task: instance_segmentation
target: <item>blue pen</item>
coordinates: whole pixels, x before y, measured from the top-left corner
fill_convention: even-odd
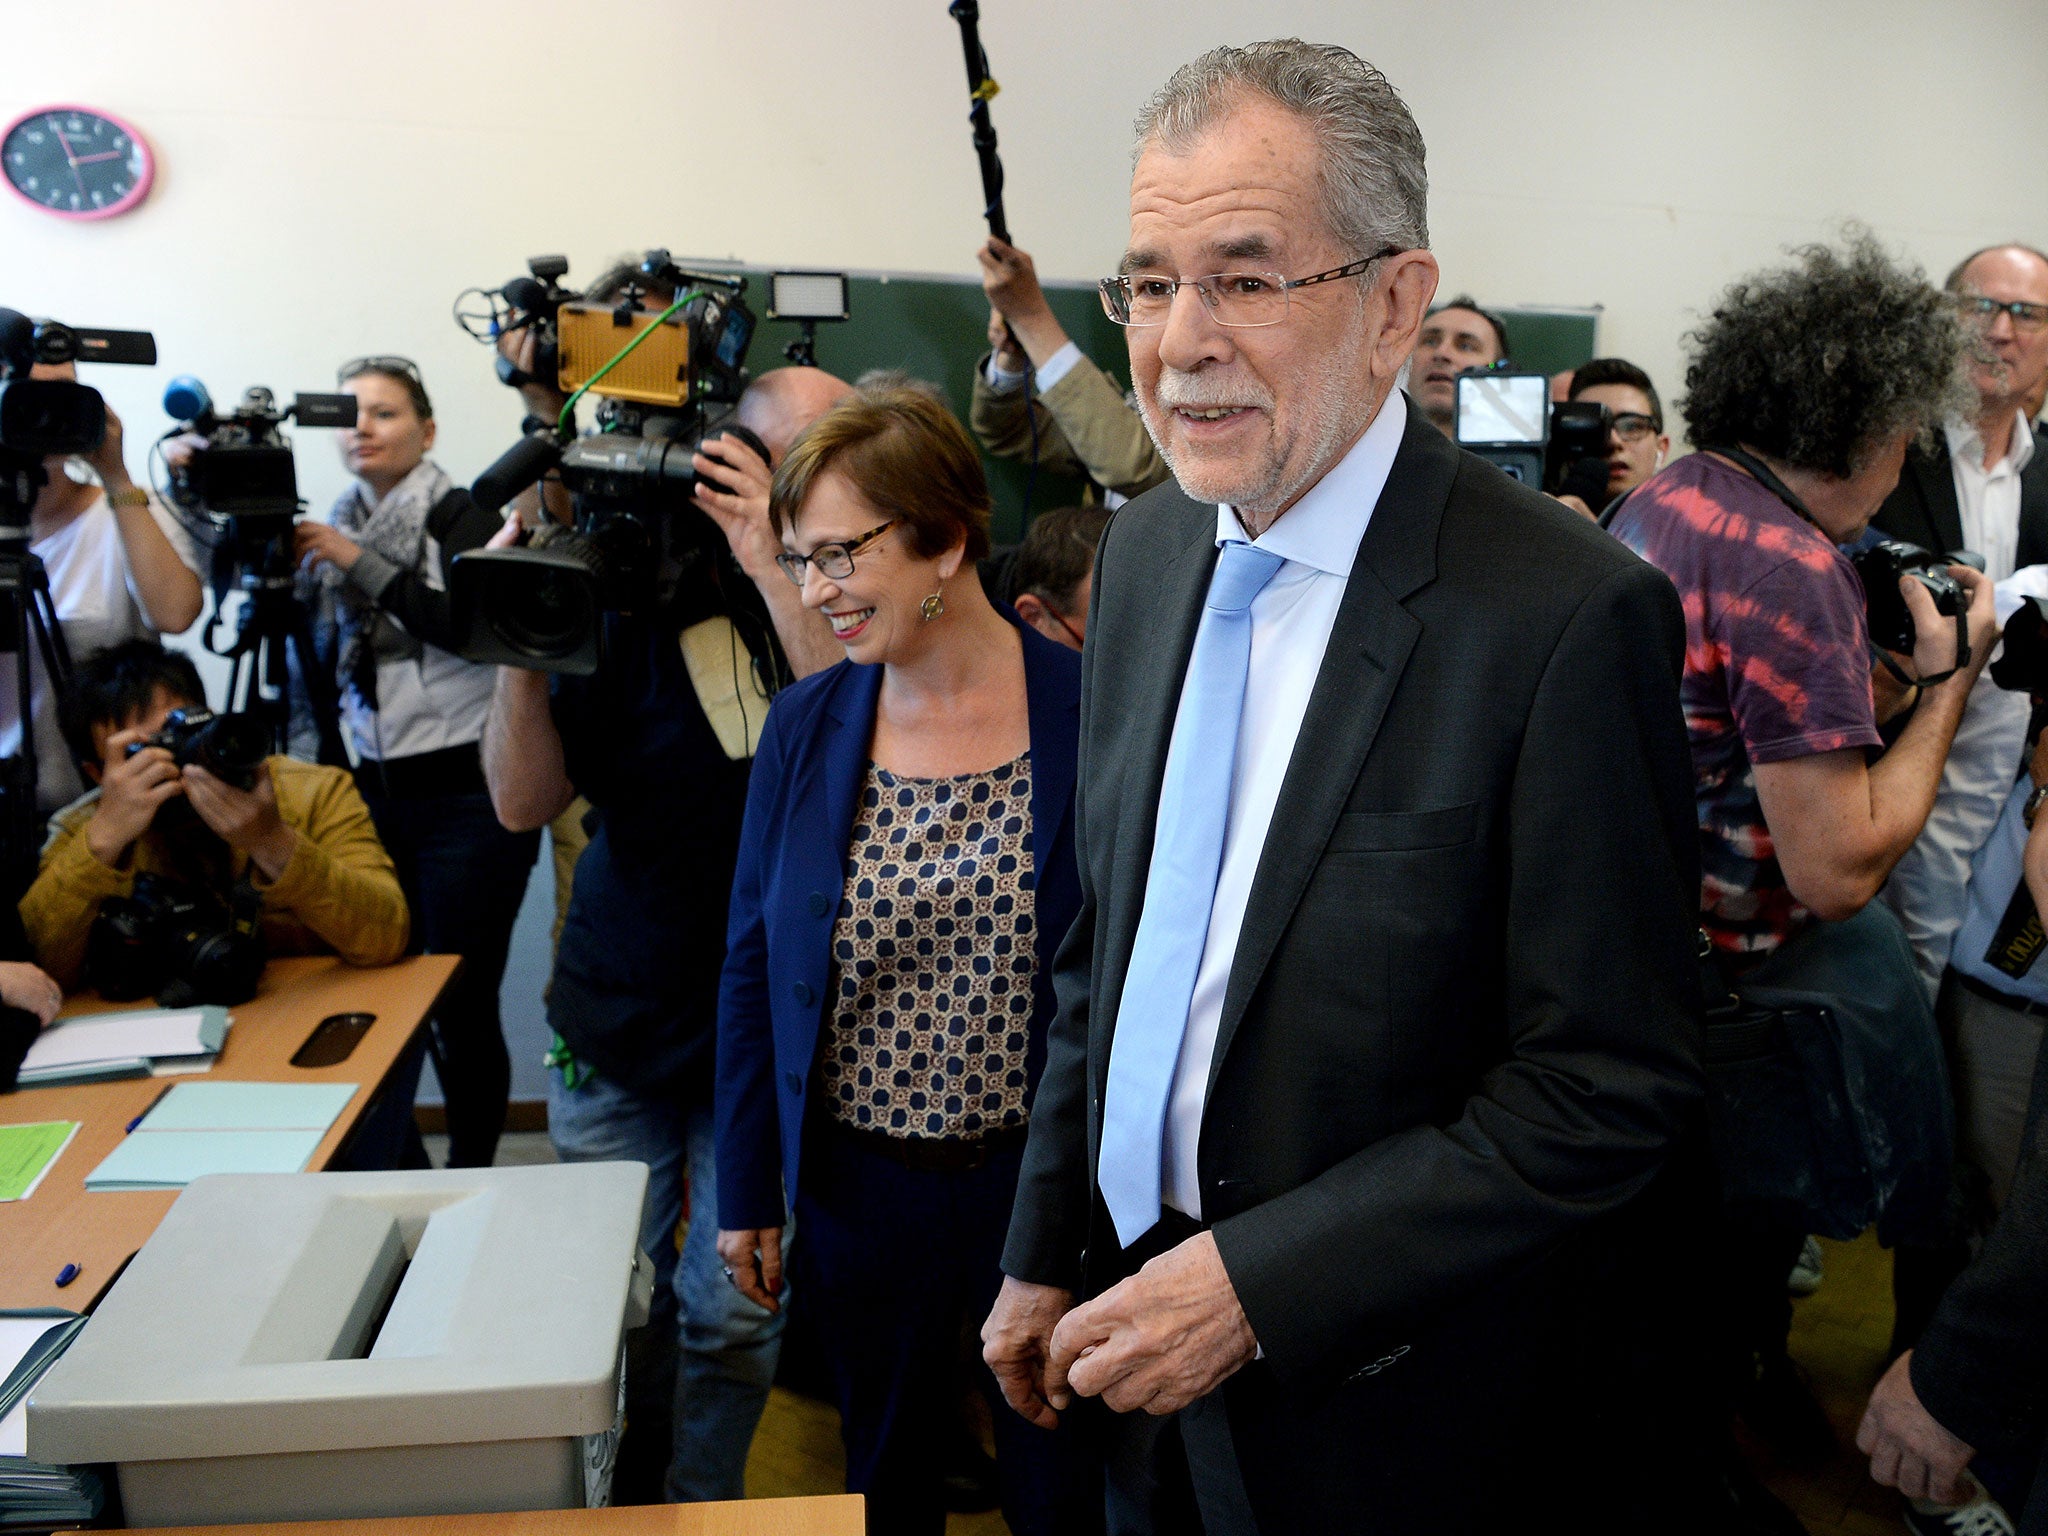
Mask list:
[[[56,1287],[61,1288],[65,1287],[72,1283],[82,1271],[77,1263],[66,1263],[56,1276],[55,1283]]]
[[[146,1117],[169,1092],[172,1085],[167,1085],[160,1089],[143,1111],[127,1123],[124,1134],[134,1132]]]

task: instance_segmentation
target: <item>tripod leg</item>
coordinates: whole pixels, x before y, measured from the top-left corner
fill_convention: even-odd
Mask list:
[[[318,762],[346,768],[349,762],[340,731],[337,689],[332,675],[326,670],[313,642],[310,618],[304,606],[295,602],[283,641],[297,658],[307,691],[318,737]]]

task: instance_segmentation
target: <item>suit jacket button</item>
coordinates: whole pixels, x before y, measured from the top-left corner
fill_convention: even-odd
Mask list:
[[[793,986],[793,994],[797,1003],[802,1006],[809,1006],[814,1000],[815,995],[812,988],[806,982],[798,981]]]
[[[803,1081],[801,1075],[792,1069],[783,1073],[784,1086],[792,1096],[801,1096]]]
[[[825,894],[821,892],[812,892],[808,899],[809,911],[813,917],[824,917],[830,909],[830,904]]]

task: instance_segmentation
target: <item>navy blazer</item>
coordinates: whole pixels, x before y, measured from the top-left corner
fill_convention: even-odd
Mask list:
[[[730,1230],[781,1226],[796,1197],[803,1123],[830,986],[832,937],[844,888],[858,795],[866,774],[883,668],[844,662],[784,689],[769,713],[754,762],[733,889],[718,1012],[716,1114],[719,1225]],[[1023,645],[1030,736],[1036,957],[1028,1068],[1034,1090],[1044,1058],[1044,1040],[1054,1006],[1053,959],[1080,906],[1080,890],[1073,844],[1073,800],[1079,732],[1080,656],[1018,623]]]

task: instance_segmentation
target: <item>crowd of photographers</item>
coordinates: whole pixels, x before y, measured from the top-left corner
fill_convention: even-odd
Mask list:
[[[735,1499],[782,1346],[784,1299],[806,1308],[877,1530],[938,1530],[948,1493],[979,1480],[967,1336],[988,1310],[1049,1010],[1050,953],[1073,907],[1073,753],[1094,549],[1112,509],[1169,477],[1131,399],[1065,332],[1023,251],[994,239],[978,254],[992,316],[966,419],[986,452],[1088,480],[1092,505],[1041,512],[1016,549],[989,549],[990,498],[972,439],[929,386],[792,365],[752,379],[718,421],[628,413],[612,422],[673,463],[650,600],[592,604],[584,669],[485,664],[451,597],[457,558],[549,551],[600,585],[619,573],[567,542],[596,506],[638,502],[541,463],[576,402],[559,384],[538,274],[492,327],[500,368],[547,449],[505,497],[469,492],[433,461],[433,404],[412,362],[368,355],[338,370],[355,415],[340,441],[352,482],[328,514],[287,534],[315,644],[296,667],[335,680],[350,765],[302,761],[208,714],[197,672],[157,640],[196,622],[204,573],[190,523],[131,482],[113,412],[90,452],[47,455],[25,522],[78,671],[60,686],[24,647],[0,659],[0,706],[51,827],[0,968],[12,1054],[82,981],[130,997],[168,985],[251,986],[263,955],[323,948],[361,965],[424,949],[466,958],[430,1029],[455,1165],[489,1164],[504,1126],[510,1071],[497,1005],[512,927],[545,826],[554,828],[562,917],[548,1003],[548,1130],[562,1159],[638,1159],[653,1172],[642,1240],[657,1269],[653,1322],[630,1339],[621,1498]],[[1703,1453],[1729,1502],[1703,1529],[1797,1531],[1736,1451],[1735,1422],[1786,1463],[1830,1456],[1835,1435],[1787,1351],[1791,1291],[1822,1283],[1813,1239],[1877,1230],[1896,1253],[1893,1358],[1857,1436],[1920,1530],[1998,1531],[2028,1498],[2048,1373],[2048,1153],[2041,1122],[2048,777],[2048,465],[2033,437],[2048,393],[2048,257],[2017,244],[1970,254],[1937,289],[1856,234],[1731,286],[1692,335],[1680,409],[1693,452],[1673,462],[1662,393],[1642,369],[1612,357],[1530,385],[1572,460],[1529,470],[1673,581],[1686,617],[1683,705],[1696,780],[1708,1118],[1696,1225]],[[1508,324],[1463,294],[1428,315],[1406,381],[1424,418],[1463,439],[1467,390],[1514,377]],[[1017,1532],[1073,1529],[1095,1485],[1081,1452],[990,1398],[1005,1510]],[[724,324],[731,314],[654,258],[606,272],[584,302]],[[167,444],[176,471],[219,449],[202,434]],[[908,1247],[935,1257],[915,1287],[897,1264]],[[15,665],[32,668],[26,747]]]

